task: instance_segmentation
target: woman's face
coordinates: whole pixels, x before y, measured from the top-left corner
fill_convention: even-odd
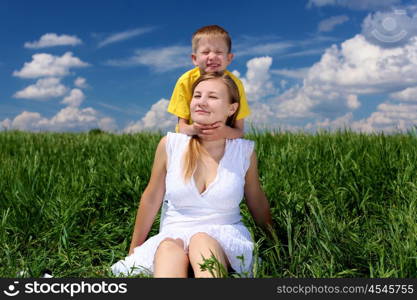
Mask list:
[[[190,106],[191,118],[194,122],[206,125],[212,124],[219,121],[226,122],[227,118],[233,114],[237,110],[238,103],[230,104],[230,97],[227,86],[223,83],[221,79],[210,79],[200,82],[195,89]]]

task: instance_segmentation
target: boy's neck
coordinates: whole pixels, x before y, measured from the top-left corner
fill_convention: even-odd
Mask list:
[[[204,75],[208,73],[206,72],[200,68],[198,66],[197,68],[199,69],[200,75]],[[224,72],[227,70],[225,69],[221,71],[217,71],[220,73]]]

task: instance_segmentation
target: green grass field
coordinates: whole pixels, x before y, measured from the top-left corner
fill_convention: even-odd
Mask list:
[[[314,135],[299,133],[253,133],[245,136],[256,142],[262,186],[269,200],[276,227],[276,236],[271,238],[255,226],[246,206],[242,203],[242,212],[245,223],[253,233],[256,243],[255,255],[261,256],[262,261],[254,266],[254,277],[417,277],[417,137],[411,134],[371,135],[358,134],[346,131],[333,133],[322,132]],[[114,135],[95,131],[88,133],[71,134],[11,132],[0,132],[0,277],[16,277],[20,271],[26,270],[27,276],[40,277],[46,268],[56,277],[110,277],[109,266],[127,254],[139,198],[148,181],[155,148],[162,135],[154,134]],[[156,234],[159,224],[157,219],[150,234]]]

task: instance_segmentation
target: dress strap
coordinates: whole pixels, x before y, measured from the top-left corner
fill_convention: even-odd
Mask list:
[[[190,137],[184,134],[179,133],[168,132],[167,137],[166,150],[168,158],[168,164],[167,168],[169,168],[171,164],[172,159],[178,160],[177,159],[182,156],[181,155],[186,144],[188,144]]]
[[[233,165],[233,169],[239,171],[244,177],[250,165],[250,158],[254,149],[254,145],[255,145],[254,141],[249,140],[245,139],[231,139],[233,140],[228,140],[230,144],[228,156],[228,164]]]

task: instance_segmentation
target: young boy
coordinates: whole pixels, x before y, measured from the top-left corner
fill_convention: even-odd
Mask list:
[[[194,33],[192,37],[192,62],[196,67],[183,74],[178,80],[174,89],[168,108],[168,112],[178,116],[178,123],[175,131],[189,135],[206,135],[207,138],[214,139],[222,138],[233,139],[243,137],[244,125],[244,118],[248,116],[250,112],[242,82],[235,76],[225,69],[233,60],[233,55],[231,52],[231,39],[227,31],[216,25],[209,25],[201,28]],[[193,84],[201,74],[210,73],[212,72],[225,72],[231,77],[239,88],[240,100],[240,105],[235,125],[233,128],[219,122],[213,124],[207,125],[192,123],[190,119],[190,110],[189,108],[192,97],[191,90]]]

